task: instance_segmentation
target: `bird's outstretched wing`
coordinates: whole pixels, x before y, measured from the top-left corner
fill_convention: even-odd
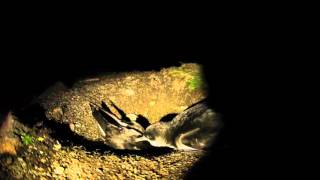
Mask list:
[[[90,103],[90,105],[92,112],[93,117],[94,117],[102,128],[105,128],[107,125],[119,128],[123,127],[123,126],[117,117],[111,112],[109,108],[102,108],[96,104],[92,103]]]
[[[142,116],[143,115],[138,115],[136,119],[137,120],[131,120],[124,111],[117,106],[116,107],[115,103],[110,100],[108,100],[110,105],[115,108],[116,111],[120,114],[121,118],[117,118],[117,116],[113,115],[115,116],[113,117],[117,119],[115,120],[124,127],[134,129],[142,133],[144,133],[145,129],[148,125],[150,125],[147,119]],[[108,107],[107,102],[106,104],[103,100],[102,102],[102,108],[106,108],[110,110]]]
[[[143,134],[144,133],[136,129],[130,125],[126,123],[125,123],[111,112],[107,105],[104,107],[98,105],[90,102],[90,106],[92,110],[92,114],[93,116],[97,121],[100,127],[100,129],[104,135],[105,143],[112,147],[116,149],[124,149],[137,150],[144,149],[150,147],[150,145],[146,142],[136,142],[135,139],[142,136]]]
[[[93,103],[90,103],[92,114],[96,121],[98,122],[99,126],[98,125],[101,134],[105,137],[108,135],[108,136],[112,136],[112,134],[118,133],[122,128],[120,124],[111,117],[102,109],[97,105]],[[109,134],[106,134],[107,133]]]
[[[117,111],[120,114],[121,118],[119,118],[113,113],[111,111],[108,105],[103,101],[102,101],[100,106],[93,103],[90,103],[91,108],[92,107],[94,106],[97,111],[98,111],[100,115],[96,115],[97,117],[101,116],[105,118],[95,118],[98,120],[99,124],[104,124],[101,120],[103,121],[103,120],[113,124],[119,127],[119,128],[122,127],[130,129],[133,129],[141,133],[145,132],[145,128],[138,123],[130,120],[126,115],[126,113],[118,107],[111,101],[111,106],[113,106]]]
[[[125,112],[117,106],[110,100],[107,100],[110,102],[111,106],[115,108],[116,111],[120,114],[121,118],[118,120],[120,121],[130,125],[133,125],[132,121],[127,117]],[[107,104],[103,101],[102,102],[102,108],[109,109],[110,111],[110,109]]]

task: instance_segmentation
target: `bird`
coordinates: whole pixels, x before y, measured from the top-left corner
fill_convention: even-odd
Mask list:
[[[204,150],[212,144],[217,136],[222,126],[222,123],[218,114],[213,110],[209,108],[205,100],[200,101],[187,108],[179,114],[168,114],[165,116],[158,122],[150,124],[147,118],[146,118],[141,115],[127,114],[117,106],[110,100],[108,104],[102,101],[100,106],[94,103],[90,103],[93,116],[97,121],[104,137],[105,143],[115,149],[142,150],[153,148],[169,148],[184,151],[189,151]],[[111,106],[121,115],[118,117],[110,110],[109,106]]]
[[[143,141],[140,142],[134,141],[139,137],[143,136],[145,128],[137,122],[142,122],[146,123],[146,119],[142,116],[136,116],[136,119],[131,120],[131,119],[127,117],[125,113],[112,102],[111,104],[121,116],[119,119],[115,114],[113,114],[107,104],[103,100],[100,106],[90,101],[90,105],[92,112],[92,114],[98,123],[99,127],[102,132],[105,143],[109,146],[115,149],[139,150],[144,149],[150,148],[150,143]]]
[[[186,109],[182,112],[174,116],[172,120],[160,121],[156,123],[149,125],[142,136],[136,139],[137,143],[138,142],[148,141],[152,146],[157,147],[168,147],[177,150],[187,151],[204,150],[208,148],[214,141],[222,127],[222,123],[218,114],[208,107],[205,99],[192,105]]]

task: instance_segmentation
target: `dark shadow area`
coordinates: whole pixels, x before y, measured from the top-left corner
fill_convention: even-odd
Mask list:
[[[161,118],[160,121],[161,122],[169,122],[173,120],[173,118],[177,116],[177,113],[170,113],[172,114],[168,114]]]
[[[143,116],[139,114],[136,120],[137,123],[141,125],[145,130],[150,124],[148,120],[148,119]]]
[[[194,179],[211,177],[214,179],[228,179],[234,177],[235,174],[242,174],[243,167],[239,166],[239,156],[236,156],[236,151],[233,143],[235,133],[234,120],[240,121],[239,112],[244,104],[239,100],[239,87],[244,86],[238,80],[241,76],[236,76],[232,73],[236,73],[240,71],[237,67],[231,68],[230,67],[229,61],[217,61],[212,62],[208,61],[202,61],[204,77],[208,85],[209,94],[207,100],[208,106],[215,110],[220,115],[223,125],[218,136],[218,137],[209,149],[208,153],[197,163],[193,167],[188,174],[187,179]]]

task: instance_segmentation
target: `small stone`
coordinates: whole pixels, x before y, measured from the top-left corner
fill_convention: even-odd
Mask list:
[[[73,130],[74,132],[75,126],[73,123],[70,123],[69,126],[72,132]]]
[[[22,158],[18,158],[18,160],[20,163],[22,167],[26,167],[27,165],[26,163]]]
[[[0,136],[0,154],[5,154],[16,155],[16,148],[18,147],[18,143],[16,139],[7,137],[1,138]]]
[[[38,137],[37,139],[39,142],[43,142],[44,141],[44,137]]]
[[[63,174],[64,170],[64,168],[60,166],[59,166],[54,169],[54,173],[59,175]]]
[[[41,166],[40,168],[37,169],[42,172],[45,171]]]
[[[63,115],[63,111],[61,107],[57,107],[53,109],[52,112],[52,117],[58,120],[61,120]]]
[[[61,144],[59,142],[57,145],[56,143],[53,147],[53,150],[57,151],[61,149]]]
[[[139,173],[138,172],[138,171],[135,167],[133,170],[134,175],[135,174]]]

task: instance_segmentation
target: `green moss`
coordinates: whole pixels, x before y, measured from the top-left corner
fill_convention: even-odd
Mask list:
[[[22,141],[24,145],[29,145],[33,143],[33,137],[32,136],[28,134],[22,133],[21,137],[20,135]]]
[[[191,79],[187,81],[188,88],[193,91],[199,88],[203,85],[203,81],[200,75],[196,74],[198,75],[194,75]]]
[[[204,85],[204,83],[201,74],[200,66],[198,65],[185,65],[185,64],[181,66],[170,71],[169,70],[169,74],[175,77],[182,78],[184,78],[186,81],[187,87],[188,89],[193,91],[198,89]]]

